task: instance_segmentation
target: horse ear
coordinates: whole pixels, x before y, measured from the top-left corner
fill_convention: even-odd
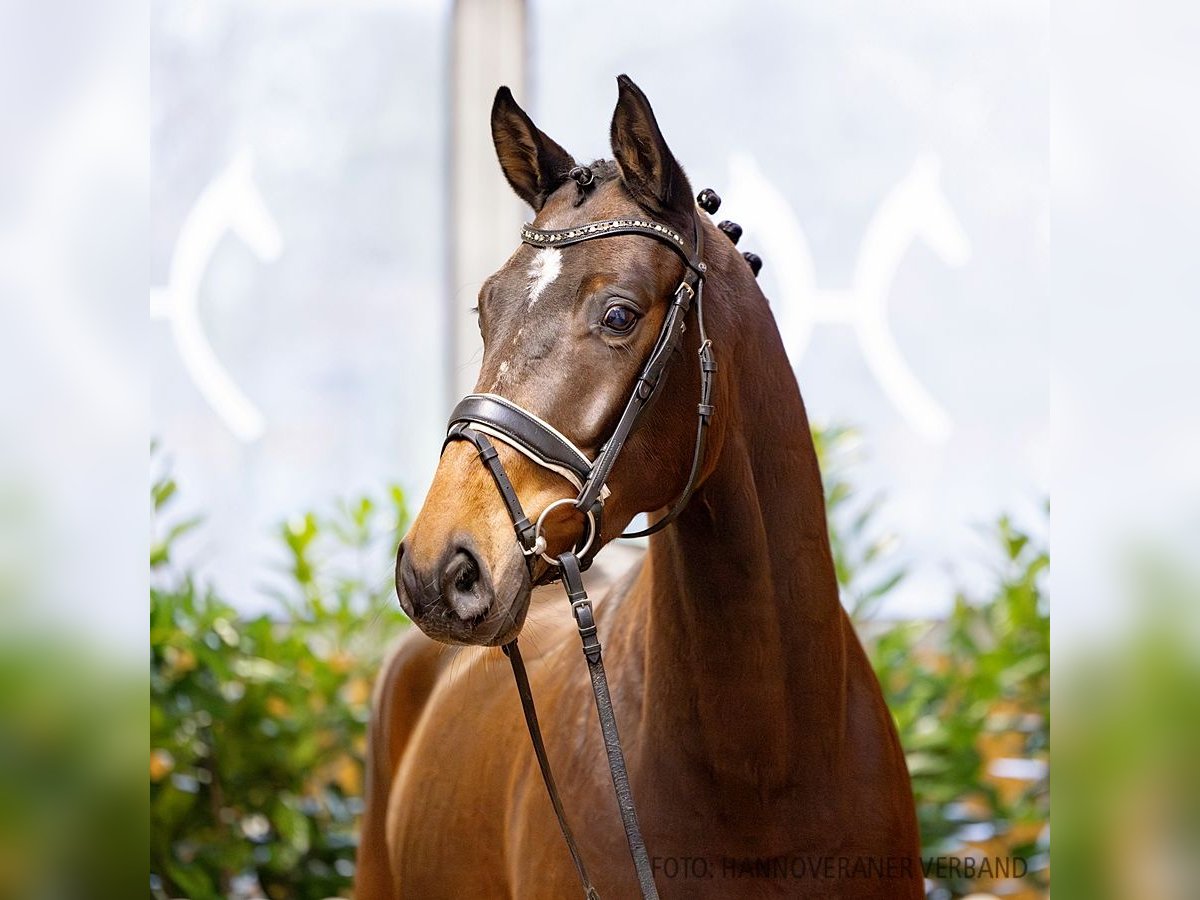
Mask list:
[[[650,213],[676,223],[686,224],[692,221],[692,192],[685,173],[666,144],[645,94],[627,75],[619,75],[619,96],[611,127],[611,143],[615,158],[620,167],[624,182],[636,201]]]
[[[509,87],[503,86],[497,91],[491,114],[491,130],[498,159],[504,175],[517,194],[538,212],[551,193],[566,180],[568,173],[575,164],[570,154],[536,127],[530,118],[515,101]]]

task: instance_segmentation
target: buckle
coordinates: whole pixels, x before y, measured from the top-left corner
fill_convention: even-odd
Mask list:
[[[680,284],[676,291],[676,295],[677,299],[682,299],[682,303],[689,304],[695,298],[695,291],[685,279]]]
[[[544,554],[547,547],[546,537],[538,531],[533,544],[530,546],[521,545],[521,549],[524,556],[528,558],[532,558]]]
[[[592,612],[591,600],[585,597],[575,601],[571,604],[572,612],[580,630],[589,633],[594,633],[595,629],[595,624]]]
[[[590,663],[594,664],[599,661],[602,653],[602,646],[598,636],[598,628],[594,620],[591,602],[585,597],[572,602],[572,611],[576,620],[581,641],[583,653]]]

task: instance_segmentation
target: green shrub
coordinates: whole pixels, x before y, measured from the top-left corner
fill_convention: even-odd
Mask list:
[[[866,643],[900,733],[912,778],[925,857],[980,855],[1019,858],[1029,865],[1022,887],[1040,890],[1048,886],[1049,756],[1049,615],[1041,584],[1048,562],[1047,551],[1003,517],[993,530],[994,541],[1002,548],[994,586],[985,597],[970,599],[960,593],[945,621],[896,623]],[[937,885],[949,892],[939,896],[960,896],[980,890],[980,882],[959,878]],[[1002,777],[1016,770],[1022,777]]]
[[[181,537],[196,526],[196,519],[165,526],[151,550],[151,887],[161,896],[200,898],[254,895],[260,889],[273,898],[324,898],[346,892],[352,878],[371,684],[386,645],[406,623],[395,602],[388,559],[407,520],[403,494],[392,487],[384,504],[364,497],[325,516],[307,513],[279,529],[285,556],[282,583],[274,588],[274,614],[246,617],[174,560]],[[161,519],[175,493],[174,481],[162,477],[151,490],[156,519]]]
[[[1049,754],[1049,610],[1043,587],[1050,559],[1044,543],[1018,529],[1006,516],[982,532],[993,558],[993,586],[981,597],[958,594],[946,619],[881,622],[875,618],[882,600],[904,579],[905,568],[889,559],[897,538],[882,530],[875,519],[882,497],[860,498],[851,475],[862,454],[858,432],[848,427],[814,429],[814,440],[823,473],[831,546],[843,601],[858,626],[898,728],[912,778],[924,857],[953,856],[1015,857],[1028,861],[1028,873],[1016,884],[1005,884],[1002,893],[1041,896],[1048,890]],[[929,878],[933,898],[965,896],[994,886],[983,880]],[[998,777],[1021,768],[1027,779]]]

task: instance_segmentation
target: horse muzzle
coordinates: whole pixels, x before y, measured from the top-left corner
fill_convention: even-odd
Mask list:
[[[531,587],[528,570],[520,553],[513,552],[514,559],[504,559],[493,567],[467,534],[445,543],[440,555],[427,561],[418,560],[406,540],[398,548],[395,578],[398,598],[402,609],[423,632],[433,639],[450,644],[492,646],[504,644],[517,637],[528,609]]]

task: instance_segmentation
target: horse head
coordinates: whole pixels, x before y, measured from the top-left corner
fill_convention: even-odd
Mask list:
[[[549,424],[593,461],[613,432],[669,312],[673,290],[687,274],[681,258],[660,242],[633,235],[621,235],[560,248],[522,244],[479,291],[477,311],[484,351],[476,392],[510,401]],[[449,643],[499,645],[513,640],[522,627],[533,585],[553,575],[551,559],[575,545],[585,524],[583,515],[569,503],[560,503],[544,518],[545,553],[528,563],[513,533],[513,520],[475,446],[460,440],[446,445],[424,504],[397,553],[396,584],[402,609],[431,637]],[[624,75],[610,129],[614,159],[580,167],[568,152],[538,129],[505,87],[498,90],[490,117],[494,144],[505,179],[535,212],[535,229],[556,230],[625,217],[647,218],[670,227],[691,244],[699,226],[689,181],[663,138],[646,96]],[[690,455],[682,450],[695,431],[698,376],[690,367],[680,367],[627,442],[609,477],[597,545],[613,539],[637,513],[666,507],[688,480]],[[501,440],[494,447],[529,520],[578,492],[578,479],[535,462]],[[682,338],[694,353],[700,344],[691,328]]]

